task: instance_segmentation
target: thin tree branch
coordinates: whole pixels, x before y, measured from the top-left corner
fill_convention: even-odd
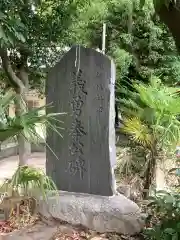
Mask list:
[[[7,50],[5,49],[0,49],[0,54],[2,61],[2,66],[8,78],[10,83],[13,87],[23,89],[25,87],[23,83],[16,75],[13,70],[7,54]]]

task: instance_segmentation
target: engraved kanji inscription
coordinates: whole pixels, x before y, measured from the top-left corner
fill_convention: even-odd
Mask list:
[[[83,103],[82,96],[76,96],[72,99],[71,103],[71,107],[74,113],[78,116],[82,115],[81,114],[82,107],[84,102]]]
[[[97,86],[97,90],[100,91],[104,90],[103,89],[103,85],[102,84],[98,84]]]
[[[77,133],[75,134],[81,137],[87,133],[84,131],[84,128],[80,120],[76,119],[75,119],[72,124],[71,127],[71,131],[70,131],[72,135],[74,131],[75,132]]]
[[[104,89],[102,84],[98,84],[97,87],[97,91],[96,100],[97,100],[99,104],[98,103],[99,106],[97,110],[99,113],[103,112],[103,108],[104,98],[103,93]]]
[[[77,76],[76,77],[76,72],[73,72],[73,79],[70,85],[70,91],[71,89],[74,93],[74,95],[77,91],[81,91],[83,94],[87,95],[87,90],[86,92],[85,87],[86,81],[82,79],[82,72],[80,69],[79,72]]]
[[[74,175],[78,174],[76,173],[78,172],[81,179],[83,179],[83,175],[86,170],[85,167],[85,159],[84,161],[83,157],[79,156],[81,157],[77,157],[70,161],[69,162],[69,168],[70,174]]]
[[[85,86],[86,82],[83,78],[83,74],[81,68],[78,72],[73,72],[73,77],[72,81],[70,85],[70,94],[72,95],[72,99],[70,103],[70,104],[72,111],[72,122],[69,134],[71,138],[71,143],[69,147],[70,160],[69,161],[68,165],[70,174],[75,175],[79,173],[80,178],[83,179],[83,174],[86,169],[85,168],[85,160],[83,154],[83,149],[84,145],[83,142],[83,138],[86,134],[84,127],[80,119],[81,113],[82,113],[82,109],[87,93]]]

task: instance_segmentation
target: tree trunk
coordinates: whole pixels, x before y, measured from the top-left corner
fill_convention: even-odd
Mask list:
[[[21,116],[22,113],[26,112],[27,108],[26,107],[26,92],[27,92],[29,88],[28,83],[28,74],[26,70],[27,64],[27,59],[28,55],[27,52],[22,49],[19,50],[21,57],[18,59],[19,61],[17,68],[18,70],[18,75],[16,75],[16,73],[13,69],[10,61],[8,55],[8,50],[5,48],[0,48],[0,55],[2,62],[2,66],[8,78],[9,82],[16,92],[17,96],[17,98],[15,104],[16,111],[16,116]],[[23,136],[19,136],[18,140],[19,146],[19,165],[23,165],[26,164],[29,156],[30,150],[30,146],[29,144]]]
[[[168,7],[167,4],[161,4],[161,6],[155,6],[156,13],[158,14],[161,20],[169,29],[175,41],[177,49],[180,52],[180,15],[180,0],[176,0],[176,3],[173,3],[171,2]]]
[[[153,180],[155,183],[155,188],[158,190],[163,190],[165,187],[166,182],[165,181],[165,169],[164,165],[165,161],[164,154],[162,150],[157,148],[157,146],[155,146],[149,151],[151,151],[147,169],[145,173],[144,192],[143,197],[146,198],[149,196],[149,191],[152,185],[153,185]]]
[[[24,88],[19,88],[15,91],[18,96],[19,94],[18,99],[15,105],[16,111],[16,116],[19,116],[27,111],[27,106],[26,93],[27,93],[29,88],[28,83],[28,74],[23,67],[21,67],[19,73],[19,77],[24,84]],[[26,165],[29,157],[31,153],[31,145],[26,139],[23,135],[19,135],[18,138],[19,156],[19,166]]]
[[[165,156],[163,152],[164,151],[159,150],[158,153],[157,159],[156,163],[155,176],[156,189],[159,190],[164,190],[166,185],[165,176]]]
[[[152,148],[150,151],[150,157],[148,161],[148,165],[146,170],[145,173],[145,177],[144,175],[145,179],[143,189],[143,198],[145,199],[149,196],[149,192],[153,182],[155,175],[156,158],[157,157],[156,150],[153,150],[156,148]]]

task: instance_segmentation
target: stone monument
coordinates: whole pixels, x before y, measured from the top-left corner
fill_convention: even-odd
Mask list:
[[[139,207],[133,202],[122,195],[115,195],[115,181],[113,169],[116,163],[115,142],[115,101],[114,97],[115,69],[113,62],[106,56],[94,50],[78,46],[74,46],[49,73],[47,84],[47,103],[53,103],[54,107],[53,112],[64,112],[68,114],[61,116],[59,120],[63,122],[64,132],[60,131],[63,137],[53,131],[47,133],[47,159],[46,166],[47,174],[51,176],[59,189],[59,195],[52,192],[48,192],[48,202],[41,198],[39,205],[39,212],[47,218],[55,218],[69,223],[75,225],[82,225],[97,232],[115,232],[125,234],[133,235],[140,232],[144,223]]]
[[[46,89],[46,94],[47,104],[53,103],[53,107],[46,111],[61,112],[67,113],[60,117],[64,130],[59,130],[63,137],[54,132],[48,132],[47,139],[47,143],[48,147],[46,164],[47,174],[52,177],[59,190],[92,194],[106,196],[112,196],[115,190],[114,180],[114,173],[113,169],[116,163],[115,140],[115,131],[114,127],[115,117],[115,111],[114,107],[115,101],[114,91],[115,79],[115,67],[113,62],[106,56],[95,50],[74,45],[71,49],[49,73]]]

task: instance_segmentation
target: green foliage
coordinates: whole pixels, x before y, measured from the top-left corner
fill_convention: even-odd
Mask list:
[[[19,73],[19,67],[22,66],[26,68],[30,72],[29,77],[30,87],[42,90],[43,83],[45,79],[47,70],[50,67],[62,56],[63,48],[71,44],[74,34],[72,31],[70,34],[70,26],[78,22],[80,12],[83,12],[90,1],[82,1],[78,0],[74,1],[67,0],[59,1],[44,0],[38,1],[37,0],[29,1],[24,0],[20,1],[15,0],[11,1],[2,0],[0,3],[0,19],[1,23],[0,28],[0,50],[5,50],[7,49],[9,54],[8,59],[15,73]],[[0,51],[1,56],[3,55]]]
[[[144,149],[145,163],[142,169],[138,169],[140,173],[144,173],[144,189],[148,191],[153,184],[155,176],[155,171],[157,164],[164,160],[164,156],[166,152],[175,150],[175,148],[180,141],[180,123],[179,118],[180,110],[179,106],[180,102],[180,98],[179,93],[177,88],[169,87],[164,84],[157,78],[152,77],[149,84],[145,84],[141,82],[133,84],[133,91],[128,90],[127,88],[123,88],[123,93],[125,97],[119,101],[121,106],[121,110],[123,118],[123,124],[122,131],[130,136],[133,142],[143,147]],[[132,161],[131,165],[135,164]],[[158,179],[156,179],[157,184]]]
[[[20,166],[13,176],[11,182],[11,187],[14,189],[19,188],[26,195],[30,194],[30,191],[37,191],[37,193],[41,193],[44,198],[47,199],[46,192],[49,191],[56,191],[57,189],[54,183],[51,179],[51,178],[45,175],[41,170],[28,166],[22,166],[21,168]]]
[[[147,147],[154,146],[157,142],[160,149],[168,147],[172,148],[176,146],[180,139],[180,131],[179,133],[180,123],[178,117],[180,113],[180,107],[179,109],[180,99],[179,94],[176,88],[171,88],[161,83],[159,79],[155,78],[151,78],[150,84],[145,84],[141,83],[133,85],[136,92],[132,92],[127,89],[127,98],[122,99],[122,111],[125,118],[124,125],[124,131],[132,136],[135,141]]]
[[[90,1],[53,1],[49,0],[31,1],[32,2],[12,0],[14,1],[1,1],[1,12],[0,16],[2,23],[0,33],[0,41],[2,46],[8,47],[11,52],[11,61],[15,67],[19,61],[18,52],[22,50],[28,57],[30,86],[33,88],[43,89],[44,80],[46,76],[47,69],[52,66],[59,60],[63,53],[64,47],[70,46],[75,43],[79,43],[87,46],[101,48],[102,42],[102,25],[104,21],[107,26],[106,49],[106,54],[114,58],[117,69],[117,89],[128,82],[138,79],[146,82],[152,74],[160,76],[163,82],[174,83],[179,82],[179,69],[180,61],[176,51],[174,42],[166,27],[162,24],[154,13],[152,1],[132,1],[128,0],[118,1],[119,0],[103,1],[96,0]],[[143,4],[143,9],[139,6]]]
[[[147,206],[147,214],[148,212],[147,225],[148,227],[144,230],[144,234],[146,239],[155,240],[178,240],[180,237],[180,192],[179,185],[172,189],[171,188],[171,192],[163,191],[157,191],[149,198],[150,202]],[[180,179],[179,168],[174,168],[169,171],[169,174],[171,174],[175,175],[179,183]],[[177,158],[177,165],[179,165],[179,161]]]
[[[1,1],[1,5],[0,18],[1,22],[0,29],[0,45],[1,47],[6,46],[12,46],[16,43],[14,42],[20,43],[20,42],[24,43],[25,41],[24,32],[26,31],[25,26],[21,21],[19,18],[19,15],[16,7],[18,6],[18,1],[11,1],[8,5],[8,1]],[[11,6],[11,10],[10,8]]]
[[[72,2],[68,0],[64,1],[43,1],[45,0],[39,1],[34,0],[32,1],[19,1],[15,0],[11,1],[1,1],[1,11],[2,29],[1,46],[4,42],[4,45],[13,47],[22,47],[17,44],[23,43],[27,50],[31,51],[35,54],[36,49],[50,45],[51,42],[56,43],[59,38],[63,36],[61,41],[65,40],[66,31],[71,22],[77,14],[77,8],[79,3],[83,6],[79,1],[74,1]],[[32,49],[28,49],[31,45]]]
[[[146,229],[145,229],[144,233],[147,239],[156,240],[178,240],[180,237],[180,196],[179,194],[169,193],[165,191],[160,191],[156,192],[154,197],[151,197],[151,202],[148,206],[150,212],[149,213],[148,222],[150,223],[150,227]]]
[[[102,45],[102,25],[105,21],[107,30],[106,34],[106,54],[112,57],[116,63],[117,77],[116,81],[117,83],[117,95],[120,99],[122,95],[119,96],[119,89],[123,86],[127,86],[137,79],[144,82],[148,82],[149,77],[153,75],[160,77],[164,83],[173,84],[179,82],[179,66],[180,60],[176,50],[176,47],[173,39],[166,26],[162,24],[157,16],[156,16],[152,1],[146,1],[143,8],[140,7],[140,1],[121,0],[123,1],[115,0],[103,1],[103,5],[101,2],[101,14],[95,15],[93,21],[82,21],[77,25],[72,27],[72,32],[76,32],[76,42],[92,47],[101,49]],[[88,18],[84,16],[87,13],[82,13],[81,18],[86,19]],[[94,0],[93,3],[99,9],[98,3]]]
[[[35,143],[38,143],[41,139],[36,130],[37,124],[41,124],[42,128],[48,127],[51,131],[55,131],[58,134],[60,134],[59,129],[63,129],[60,126],[62,122],[58,119],[57,120],[57,116],[64,114],[62,113],[54,113],[46,114],[45,111],[46,106],[45,106],[38,108],[33,109],[21,115],[22,116],[9,117],[8,114],[9,105],[12,104],[14,100],[20,97],[15,94],[16,93],[10,92],[8,92],[4,95],[0,95],[0,141],[4,141],[12,137],[16,137],[21,134],[22,135],[29,141],[31,141]],[[19,100],[22,101],[22,99]]]
[[[0,190],[8,195],[12,196],[14,191],[19,193],[19,195],[28,196],[32,197],[34,195],[32,194],[38,195],[44,197],[44,199],[47,199],[47,195],[48,191],[57,191],[57,189],[54,183],[51,179],[50,177],[46,176],[44,172],[39,169],[34,168],[30,166],[20,166],[16,171],[10,180],[4,182],[4,184],[2,185]]]

